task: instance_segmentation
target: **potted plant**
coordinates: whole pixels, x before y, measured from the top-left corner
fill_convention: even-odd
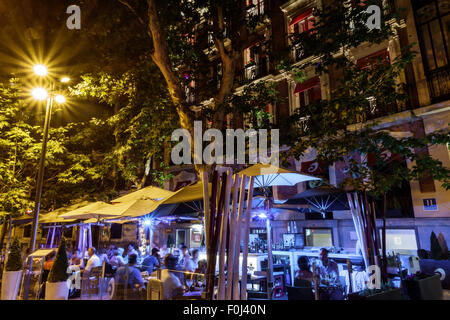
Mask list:
[[[440,233],[438,238],[433,231],[430,237],[430,252],[426,252],[425,250],[421,250],[420,254],[421,258],[419,262],[421,271],[426,274],[441,274],[441,282],[442,288],[446,289],[450,289],[450,266],[449,253],[447,245],[444,236]]]
[[[365,289],[361,291],[348,295],[348,300],[403,300],[402,294],[400,288],[394,288],[390,283],[382,284],[381,289]]]
[[[20,245],[18,239],[14,238],[12,245],[11,243],[10,251],[5,268],[2,279],[1,300],[16,300],[22,274],[22,261]]]
[[[65,240],[66,239],[62,238],[60,243],[58,249],[54,262],[50,271],[48,277],[45,288],[45,300],[67,300],[69,292],[69,286],[67,282],[68,278],[68,272],[67,274],[68,264],[68,259],[67,257]]]
[[[404,285],[406,289],[407,293],[411,300],[442,300],[443,292],[439,274],[434,274],[432,275],[421,272],[417,272],[416,274],[407,276],[404,281]]]

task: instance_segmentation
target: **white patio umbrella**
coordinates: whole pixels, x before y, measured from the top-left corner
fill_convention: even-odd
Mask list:
[[[162,201],[148,200],[130,200],[132,201],[123,202],[108,206],[100,209],[95,212],[103,216],[131,218],[144,216],[152,212],[158,208]]]
[[[120,197],[115,199],[110,202],[115,203],[121,202],[120,203],[132,201],[137,200],[152,200],[157,201],[165,199],[170,196],[174,194],[175,192],[152,186],[149,186],[133,192],[132,192]]]
[[[101,212],[100,210],[114,206],[101,201],[97,201],[77,209],[64,213],[59,216],[60,218],[69,219],[78,219],[82,220],[94,218],[98,220],[104,218],[118,216],[118,214],[106,214]]]
[[[295,171],[282,168],[269,164],[258,163],[243,170],[238,173],[240,176],[244,175],[251,176],[255,177],[254,187],[263,187],[261,188],[272,186],[293,186],[297,184],[297,183],[314,180],[322,180],[316,177]]]
[[[293,186],[301,182],[316,180],[320,180],[322,179],[292,170],[285,169],[269,164],[264,164],[258,163],[237,173],[240,176],[244,175],[254,177],[254,187],[264,188],[272,186]],[[268,267],[267,271],[268,283],[267,287],[268,295],[268,299],[271,299],[271,287],[273,284],[273,270],[272,249],[271,232],[270,219],[268,214],[266,221],[267,235],[268,261]],[[266,199],[267,204],[266,209],[269,213],[271,208],[270,199]],[[246,230],[246,236],[248,236],[248,230]]]

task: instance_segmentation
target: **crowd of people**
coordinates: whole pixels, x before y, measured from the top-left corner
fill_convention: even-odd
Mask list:
[[[139,290],[145,288],[145,282],[142,274],[157,277],[157,270],[161,268],[160,278],[162,282],[164,299],[170,299],[183,294],[188,291],[193,290],[203,285],[202,278],[206,270],[206,260],[200,260],[200,253],[198,249],[189,250],[184,244],[180,245],[178,249],[161,257],[161,251],[158,247],[148,248],[145,254],[141,254],[136,245],[131,242],[126,249],[112,245],[108,248],[103,248],[97,251],[95,247],[90,247],[87,252],[87,257],[83,257],[77,248],[68,253],[69,263],[70,267],[85,272],[100,267],[105,263],[105,273],[114,278],[116,283],[120,285],[125,285],[129,288]],[[50,269],[53,258],[48,259],[48,268]]]

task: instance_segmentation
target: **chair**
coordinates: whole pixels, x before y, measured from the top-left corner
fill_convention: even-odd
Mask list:
[[[147,300],[163,300],[163,285],[161,280],[155,279],[150,279],[148,283],[147,292]]]
[[[101,300],[103,294],[101,286],[102,282],[102,278],[103,268],[101,267],[92,268],[90,271],[84,271],[82,280],[81,297],[84,298],[88,296],[89,300],[93,294],[98,295]]]
[[[315,300],[312,287],[297,287],[287,286],[288,300],[301,300],[310,301]]]
[[[311,288],[312,286],[312,282],[308,280],[302,279],[295,279],[294,282],[294,287],[300,287]]]

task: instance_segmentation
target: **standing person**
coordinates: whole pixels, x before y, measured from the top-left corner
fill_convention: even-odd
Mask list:
[[[182,285],[181,281],[173,271],[176,267],[177,263],[177,258],[171,254],[167,254],[164,259],[164,264],[166,268],[161,271],[161,278],[163,289],[163,300],[169,300],[175,297],[182,296],[186,291],[186,287]]]
[[[185,267],[187,262],[190,258],[189,250],[188,250],[187,246],[183,245],[182,247],[181,245],[181,253],[178,262],[177,269],[180,270],[185,270]]]
[[[160,268],[160,260],[159,251],[161,251],[157,248],[153,248],[151,252],[151,255],[148,255],[143,261],[142,266],[150,275],[156,268]]]
[[[89,258],[84,269],[86,271],[90,271],[93,269],[91,268],[101,267],[102,265],[100,258],[98,257],[96,253],[96,249],[94,247],[90,247],[88,250],[88,254]]]
[[[198,249],[194,249],[192,252],[192,257],[188,257],[186,260],[184,267],[184,271],[188,271],[193,272],[197,269],[199,260],[199,251]]]

